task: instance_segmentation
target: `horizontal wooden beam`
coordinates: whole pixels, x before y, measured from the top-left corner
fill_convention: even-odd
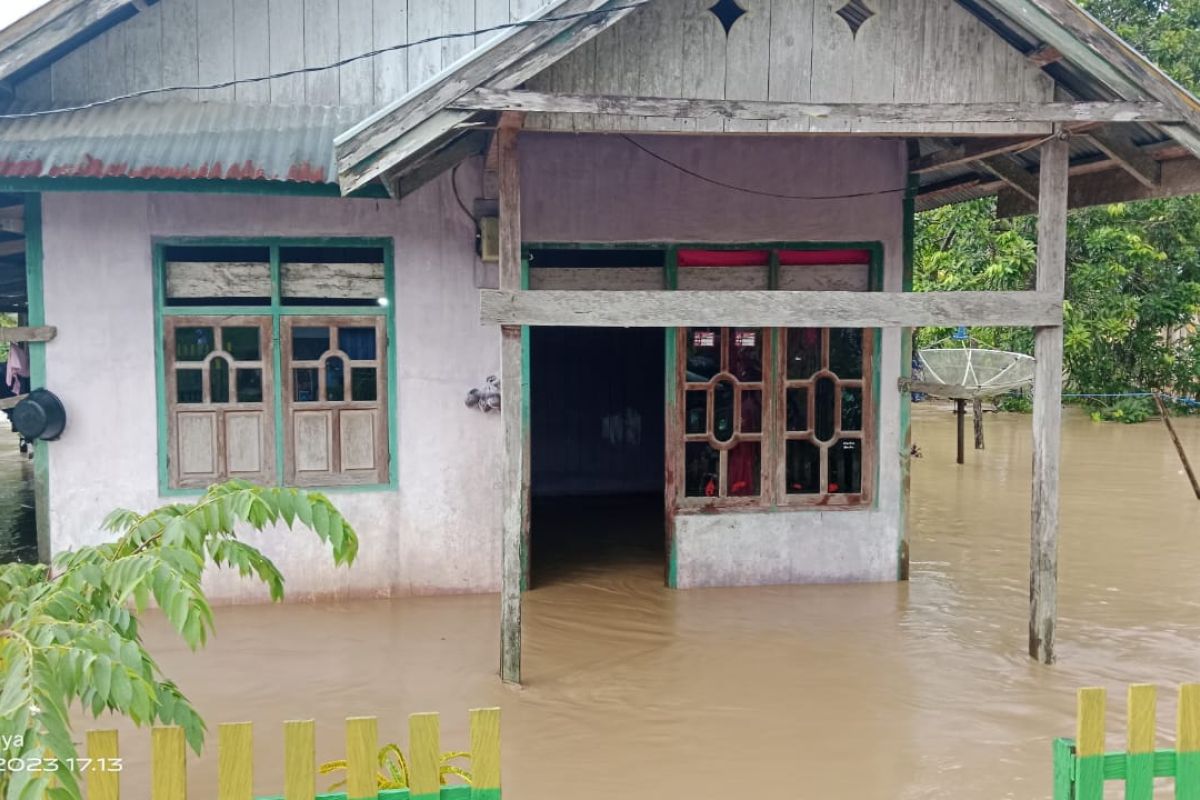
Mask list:
[[[966,292],[900,293],[825,291],[561,291],[557,290],[511,291],[481,289],[481,321],[486,324],[550,326],[642,327],[683,327],[700,326],[807,327],[1034,326],[1062,325],[1062,300],[1033,292]]]
[[[0,241],[0,257],[18,255],[22,255],[26,252],[27,246],[24,238]]]
[[[1085,121],[1125,122],[1170,122],[1179,120],[1179,114],[1156,102],[1129,101],[1077,102],[920,103],[815,103],[780,101],[721,100],[565,94],[480,88],[468,93],[453,102],[451,108],[461,111],[509,111],[578,114],[607,114],[642,117],[695,118],[719,117],[729,119],[780,121],[812,118],[879,123],[913,122],[926,123],[1080,122]]]
[[[7,410],[13,408],[28,397],[28,394],[22,394],[6,398],[0,400],[0,410]]]
[[[53,340],[57,334],[57,326],[37,326],[35,327],[0,327],[0,342],[47,342]]]
[[[1072,171],[1068,189],[1068,208],[1077,208],[1137,200],[1200,194],[1200,159],[1184,158],[1161,163],[1161,183],[1150,188],[1123,170],[1115,169],[1105,172],[1077,175]],[[1037,208],[1025,198],[1009,190],[1003,190],[998,195],[997,216],[1003,218],[1033,213]]]
[[[922,174],[965,164],[1027,148],[1038,142],[1041,137],[1013,137],[1003,138],[968,139],[912,160],[909,167],[911,173]]]

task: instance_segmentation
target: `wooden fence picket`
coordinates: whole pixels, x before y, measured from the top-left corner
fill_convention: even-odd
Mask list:
[[[289,721],[284,723],[284,760],[285,764],[284,787],[284,800],[314,800],[316,793],[316,753],[315,722],[310,719],[305,721]]]
[[[187,800],[187,784],[185,738],[182,728],[175,726],[153,728],[151,732],[151,800]]]
[[[410,796],[411,800],[428,800],[439,797],[440,792],[440,763],[441,757],[439,716],[435,713],[417,713],[409,716],[409,734]]]
[[[347,775],[347,792],[348,800],[374,800],[378,794],[377,771],[378,736],[377,729],[377,719],[373,717],[357,717],[346,719]]]
[[[119,800],[120,794],[119,745],[117,732],[112,730],[87,732],[87,757],[92,760],[85,775],[88,792],[88,800]]]
[[[470,785],[443,785],[439,716],[435,713],[413,713],[409,719],[409,790],[380,790],[378,724],[376,717],[346,718],[346,793],[317,794],[316,724],[312,720],[284,722],[284,794],[271,796],[270,800],[313,800],[337,797],[358,800],[500,800],[500,711],[494,708],[470,711]],[[217,800],[254,800],[253,725],[248,723],[221,724],[218,728]],[[185,733],[179,726],[164,726],[151,729],[151,800],[187,800],[187,765]],[[87,732],[87,755],[92,761],[83,773],[87,800],[120,800],[120,757],[116,730],[96,730]]]
[[[499,709],[472,709],[470,721],[470,744],[472,777],[471,792],[471,800],[500,800],[500,713]]]
[[[1078,709],[1077,718],[1076,751],[1078,758],[1076,799],[1081,800],[1103,800],[1105,739],[1105,716],[1106,694],[1104,689],[1079,689],[1077,700]]]
[[[1200,683],[1180,686],[1178,704],[1175,778],[1176,784],[1176,800],[1200,800]]]
[[[1152,685],[1131,685],[1128,689],[1127,718],[1127,760],[1125,800],[1153,800],[1154,788],[1154,761],[1156,718],[1156,687]]]
[[[220,724],[218,732],[218,800],[253,800],[253,731],[251,723]]]

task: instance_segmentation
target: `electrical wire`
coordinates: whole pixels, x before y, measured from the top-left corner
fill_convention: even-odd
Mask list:
[[[452,170],[450,179],[454,198],[461,209],[471,222],[473,226],[477,226],[478,224],[474,216],[465,204],[462,199],[459,191],[457,177],[459,170],[465,162],[460,161]]]
[[[622,138],[644,153],[684,174],[715,186],[747,194],[785,200],[837,200],[897,194],[905,192],[906,188],[887,189],[843,194],[801,195],[786,194],[754,189],[724,182],[696,172],[661,155],[648,148],[627,135],[622,134]]]
[[[401,51],[428,44],[483,35],[491,33],[552,23],[574,21],[631,10],[647,4],[651,0],[639,0],[627,4],[589,11],[504,23],[476,30],[430,36],[411,42],[388,46],[345,58],[327,65],[303,67],[265,75],[241,78],[207,84],[186,84],[139,90],[103,99],[67,107],[12,114],[0,114],[0,120],[16,120],[42,117],[87,110],[139,98],[177,91],[208,91],[337,69],[362,60],[393,52]]]

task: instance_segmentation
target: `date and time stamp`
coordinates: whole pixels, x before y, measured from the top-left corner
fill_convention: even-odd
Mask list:
[[[38,772],[43,773],[68,772],[74,773],[119,772],[123,771],[123,759],[117,757],[109,758],[25,758],[21,757],[7,758],[0,756],[0,773]],[[18,753],[23,744],[23,737],[19,736],[0,738],[5,740],[0,743],[5,750],[17,749]]]

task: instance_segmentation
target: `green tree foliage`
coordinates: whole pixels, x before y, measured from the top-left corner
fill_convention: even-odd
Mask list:
[[[232,570],[265,583],[274,601],[283,598],[284,578],[268,557],[236,536],[239,526],[260,531],[275,524],[307,527],[330,547],[335,564],[351,564],[356,556],[359,542],[353,529],[323,494],[290,489],[264,488],[238,481],[213,486],[194,503],[168,505],[144,514],[119,509],[108,517],[104,528],[116,536],[115,541],[62,553],[51,566],[10,564],[0,567],[0,760],[18,759],[28,767],[40,763],[58,768],[52,773],[27,769],[0,772],[0,795],[9,800],[33,800],[47,797],[74,800],[80,797],[79,776],[67,768],[79,757],[71,733],[69,710],[76,702],[96,717],[107,710],[128,717],[136,723],[181,725],[190,744],[198,753],[204,740],[205,724],[174,683],[165,677],[141,642],[138,617],[153,603],[192,650],[202,647],[213,630],[213,615],[200,581],[207,564]]]
[[[1083,393],[1162,389],[1193,395],[1200,393],[1200,334],[1194,326],[1200,311],[1200,197],[1188,197],[1119,204],[1076,211],[1069,216],[1064,358],[1069,388]],[[914,285],[917,290],[1011,290],[1032,288],[1036,250],[1036,233],[1034,219],[996,220],[994,200],[982,200],[927,212],[918,217]],[[1089,10],[1190,89],[1200,89],[1200,0],[1093,0],[1085,3]],[[1032,349],[1032,332],[1012,329],[972,330],[983,346],[1029,353]],[[946,328],[922,330],[918,343],[924,347],[948,335]]]

